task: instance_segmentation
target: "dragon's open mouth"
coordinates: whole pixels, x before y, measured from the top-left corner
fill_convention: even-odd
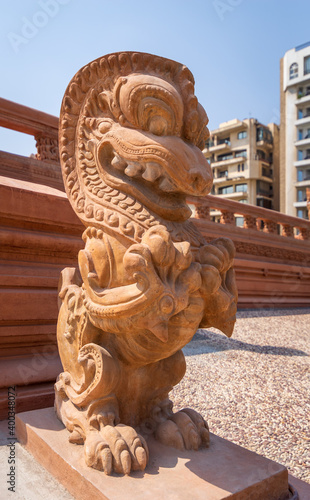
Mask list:
[[[101,166],[100,174],[108,185],[128,194],[134,195],[138,200],[150,209],[165,218],[169,218],[173,220],[186,220],[190,215],[190,210],[186,204],[186,196],[194,194],[205,195],[209,193],[212,182],[212,174],[209,165],[198,148],[187,144],[178,137],[156,137],[150,134],[118,126],[117,134],[112,130],[105,137],[98,148],[98,162]]]

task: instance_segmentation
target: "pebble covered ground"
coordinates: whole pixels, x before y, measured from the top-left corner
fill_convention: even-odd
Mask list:
[[[175,410],[189,406],[202,414],[207,421],[211,432],[286,466],[291,474],[300,479],[310,483],[310,308],[289,310],[251,310],[238,312],[234,333],[231,338],[227,338],[216,329],[198,330],[192,341],[183,349],[187,363],[187,371],[184,378],[171,394]]]

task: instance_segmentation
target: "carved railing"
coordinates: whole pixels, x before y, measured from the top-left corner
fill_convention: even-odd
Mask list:
[[[0,126],[23,133],[31,135],[35,138],[37,151],[36,159],[44,161],[59,163],[58,138],[58,118],[40,111],[0,98]]]
[[[303,219],[291,216],[275,211],[251,205],[244,204],[226,199],[222,199],[216,196],[209,195],[202,199],[192,198],[188,201],[196,207],[194,217],[200,219],[205,219],[211,222],[210,212],[211,210],[220,216],[219,223],[231,226],[236,224],[236,217],[243,217],[243,226],[239,228],[243,230],[261,231],[268,234],[278,235],[288,238],[293,238],[299,240],[310,240],[310,221]]]

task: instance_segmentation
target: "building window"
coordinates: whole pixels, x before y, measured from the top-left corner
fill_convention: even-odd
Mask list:
[[[246,183],[244,184],[237,184],[235,187],[235,191],[238,192],[246,192],[248,191],[248,187]]]
[[[298,189],[297,194],[297,201],[300,202],[306,201],[306,195],[304,190]]]
[[[310,180],[310,169],[298,169],[297,172],[297,181],[299,182],[306,181]]]
[[[262,167],[262,176],[270,178],[272,178],[272,169],[268,168]]]
[[[298,150],[298,161],[304,160],[303,159],[303,151],[302,150]]]
[[[229,136],[227,137],[222,139],[218,139],[217,143],[218,145],[225,144],[230,146],[231,145],[230,141],[230,137]]]
[[[241,151],[236,151],[235,153],[235,157],[242,157],[246,158],[247,156],[247,151],[245,150],[239,150]]]
[[[305,156],[305,160],[309,160],[310,158],[310,149],[307,149],[306,152]]]
[[[310,72],[310,56],[308,56],[304,58],[304,75],[309,74]]]
[[[303,138],[303,131],[304,130],[300,129],[298,131],[298,140],[302,140]]]
[[[307,217],[304,209],[298,209],[297,212],[297,217],[301,218],[305,218],[306,219]]]
[[[237,138],[238,140],[242,139],[247,138],[247,131],[242,131],[238,133]]]
[[[272,202],[273,201],[262,198],[259,198],[261,199],[257,199],[256,202],[257,206],[258,206],[263,208],[272,209]]]
[[[256,159],[260,160],[264,160],[266,159],[266,155],[264,151],[258,149],[257,151],[256,158]]]
[[[257,191],[257,195],[265,196],[269,196],[272,195],[272,185],[267,182],[263,181],[257,181],[257,188],[256,186]]]
[[[230,154],[226,154],[218,155],[217,157],[217,161],[221,161],[233,159],[233,155],[231,152]]]
[[[220,178],[228,176],[228,170],[223,170],[225,171],[220,171],[218,174],[218,178]]]
[[[244,169],[244,163],[240,164],[238,164],[238,172],[242,171],[243,173]]]
[[[305,135],[304,139],[310,139],[310,129],[307,129],[306,135]]]
[[[291,63],[290,70],[290,79],[292,79],[298,77],[298,65],[297,63],[293,63],[292,65]]]
[[[258,126],[256,132],[256,138],[257,142],[264,141],[268,142],[268,143],[272,144],[273,140],[271,131],[267,128],[262,126]]]
[[[303,117],[303,113],[302,109],[298,109],[298,119],[302,119]]]
[[[230,194],[234,192],[234,189],[232,185],[228,185],[230,186],[220,187],[218,190],[218,194]]]

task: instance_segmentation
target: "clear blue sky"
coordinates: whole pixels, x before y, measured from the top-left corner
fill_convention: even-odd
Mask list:
[[[235,118],[243,119],[252,116],[264,123],[279,122],[279,60],[287,50],[310,40],[310,0],[158,0],[154,1],[128,0],[11,0],[2,3],[0,24],[2,37],[0,96],[14,101],[58,116],[63,94],[73,75],[85,64],[107,53],[124,50],[134,50],[153,53],[176,60],[187,65],[194,75],[196,82],[196,94],[208,113],[211,129],[216,128],[220,122]],[[25,154],[35,152],[33,138],[0,130],[0,149]]]

